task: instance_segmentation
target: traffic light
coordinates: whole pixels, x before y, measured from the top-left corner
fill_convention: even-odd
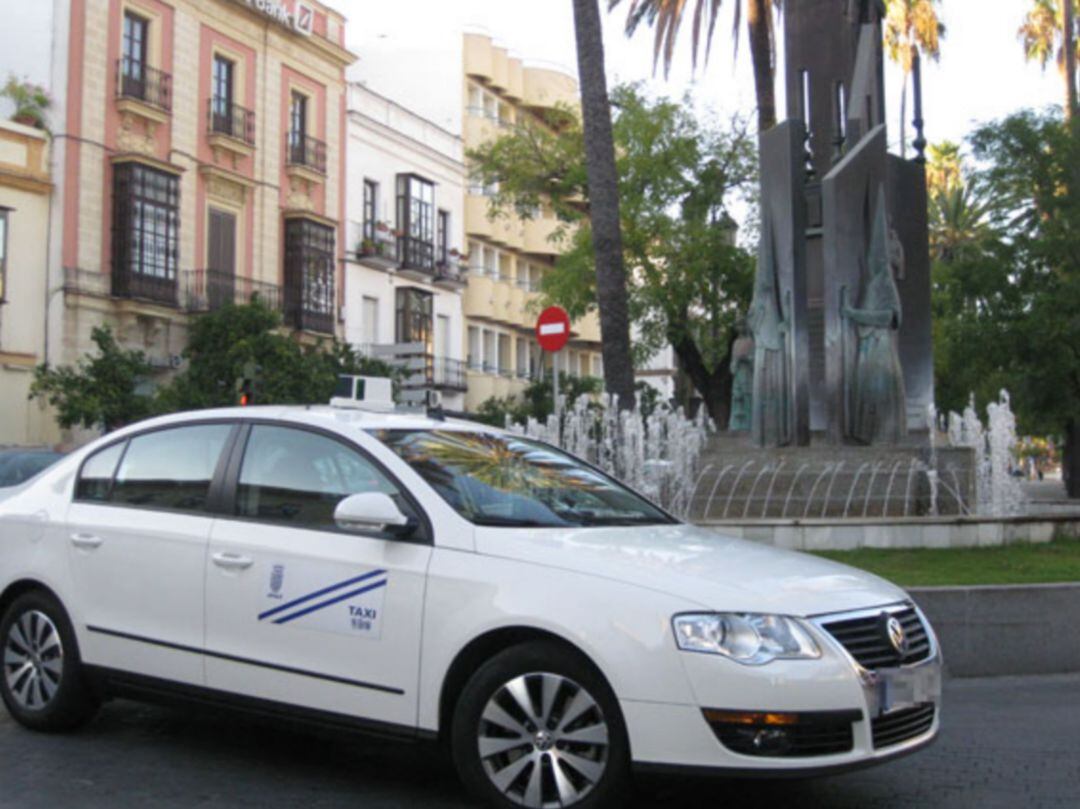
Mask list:
[[[255,364],[250,362],[245,364],[243,371],[243,375],[237,380],[236,387],[238,404],[241,406],[249,406],[255,403],[259,387],[258,375],[260,368]]]

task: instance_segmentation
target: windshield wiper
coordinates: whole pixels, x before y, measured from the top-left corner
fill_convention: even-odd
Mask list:
[[[544,522],[532,519],[516,518],[487,515],[477,515],[470,518],[475,525],[486,526],[513,527],[541,527],[545,528],[566,527],[557,523]]]

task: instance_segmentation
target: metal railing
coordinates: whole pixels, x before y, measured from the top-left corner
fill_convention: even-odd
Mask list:
[[[243,142],[251,146],[255,145],[255,113],[221,98],[210,98],[208,102],[209,133],[224,135]]]
[[[172,104],[172,80],[171,75],[128,57],[123,57],[117,61],[117,97],[137,100],[167,112],[171,112]]]
[[[432,383],[434,387],[447,389],[464,391],[467,387],[466,363],[464,361],[443,357],[434,357],[432,365]]]
[[[152,301],[170,306],[176,306],[178,302],[177,281],[175,277],[169,278],[150,275],[131,271],[127,268],[114,267],[111,276],[111,293],[115,297]]]
[[[215,311],[227,305],[239,305],[251,303],[257,300],[273,310],[282,310],[282,289],[279,285],[257,281],[249,278],[237,276],[232,273],[213,270],[195,270],[185,273],[184,286],[184,308],[190,312],[206,312]]]
[[[313,137],[296,133],[288,133],[286,147],[287,157],[287,165],[305,167],[325,175],[327,170],[327,148],[326,143]]]
[[[461,283],[465,283],[467,269],[461,262],[452,259],[444,261],[440,261],[436,264],[435,271],[435,282]]]
[[[364,237],[357,248],[357,258],[364,258],[374,257],[396,263],[397,259],[396,250],[396,241],[390,232],[375,229],[373,238]]]

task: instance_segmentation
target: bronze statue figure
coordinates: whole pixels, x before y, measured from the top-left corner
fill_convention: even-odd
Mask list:
[[[897,342],[901,319],[900,298],[893,275],[888,246],[887,221],[884,189],[880,187],[868,258],[867,275],[858,309],[848,306],[845,289],[841,290],[842,315],[856,325],[857,343],[854,377],[847,400],[850,406],[849,427],[850,437],[864,444],[897,444],[906,433],[906,401],[903,373],[899,357]]]
[[[754,341],[753,398],[751,429],[754,442],[759,446],[782,446],[791,442],[788,342],[788,326],[781,308],[776,269],[772,229],[769,219],[764,217],[759,260],[755,282],[755,291],[748,318]]]
[[[733,377],[729,424],[728,429],[733,432],[748,432],[751,426],[753,395],[754,342],[744,317],[740,317],[736,324],[737,337],[732,347],[730,369]]]

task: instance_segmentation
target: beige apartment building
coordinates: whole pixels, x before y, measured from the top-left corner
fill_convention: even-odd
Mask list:
[[[538,349],[533,329],[540,310],[538,290],[541,278],[552,266],[561,246],[550,239],[558,224],[550,211],[540,210],[530,219],[491,215],[489,194],[494,190],[470,181],[465,201],[465,225],[468,259],[468,282],[464,298],[468,385],[466,409],[474,409],[490,397],[517,397],[551,360]],[[545,127],[558,104],[580,105],[577,79],[562,70],[525,64],[483,34],[465,33],[464,37],[463,136],[466,151],[497,137],[503,129],[528,121]],[[572,325],[571,341],[560,357],[560,369],[572,375],[602,376],[598,317],[593,314]]]
[[[45,359],[46,270],[49,256],[48,225],[52,186],[50,174],[50,148],[47,134],[37,129],[12,122],[0,121],[0,444],[41,445],[57,443],[59,435],[49,410],[39,402],[28,399],[35,366]]]

